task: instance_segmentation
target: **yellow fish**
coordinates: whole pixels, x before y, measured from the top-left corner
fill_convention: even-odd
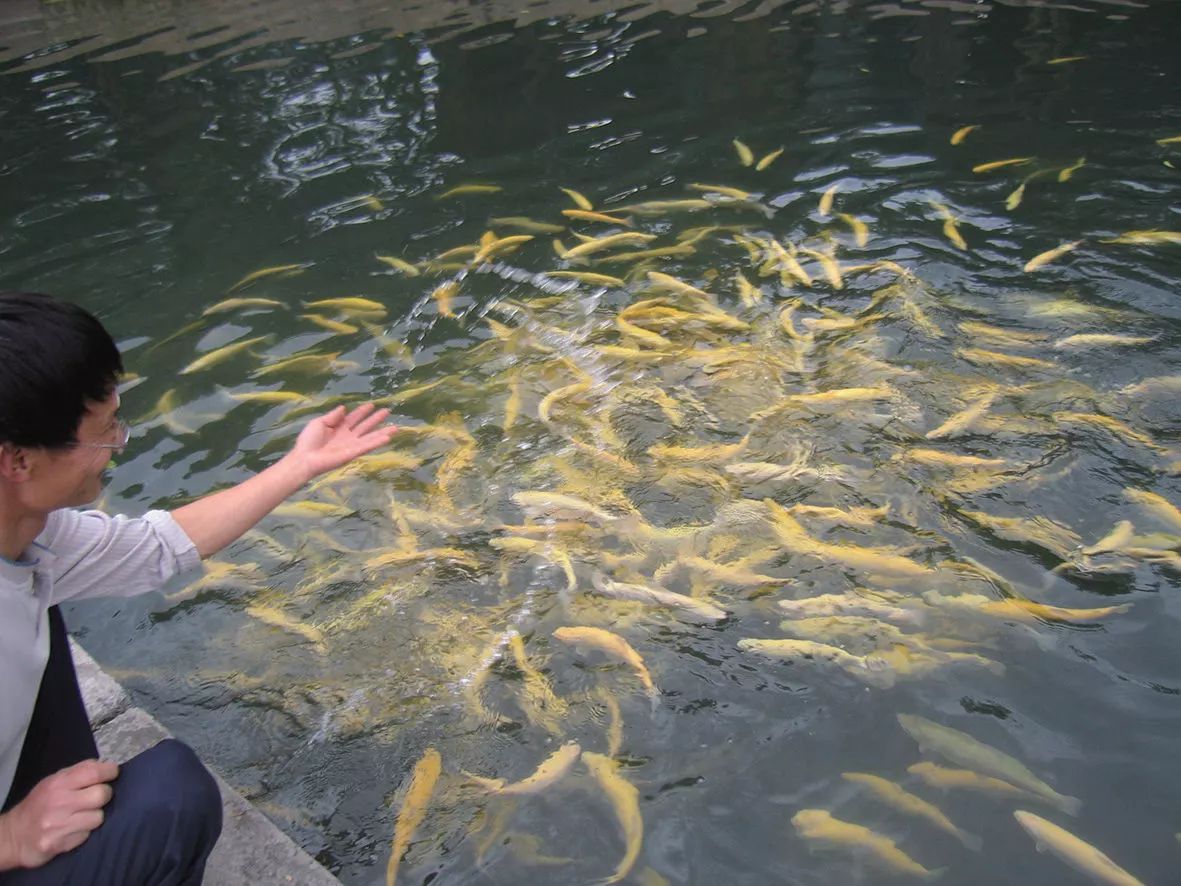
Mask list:
[[[869,855],[880,864],[895,871],[920,877],[925,880],[934,880],[941,872],[927,869],[898,848],[892,840],[863,826],[836,819],[825,809],[804,809],[793,815],[792,822],[798,834],[806,840],[832,847]]]
[[[1163,522],[1169,524],[1173,530],[1181,531],[1181,509],[1179,509],[1161,495],[1145,490],[1128,488],[1124,490],[1125,497],[1140,505]]]
[[[969,406],[947,419],[944,423],[925,434],[926,439],[940,439],[951,438],[967,431],[982,416],[989,410],[1000,393],[992,390],[976,400]]]
[[[230,298],[213,305],[202,312],[202,316],[207,316],[239,309],[276,307],[284,307],[283,303],[272,299],[260,298]]]
[[[1136,245],[1153,245],[1161,243],[1181,244],[1181,232],[1157,230],[1135,230],[1126,232],[1114,238],[1102,241],[1108,243],[1112,243]]]
[[[658,444],[649,447],[648,452],[653,458],[660,460],[686,462],[694,463],[723,461],[741,454],[746,448],[749,443],[750,433],[734,444],[722,444],[694,447],[667,446]]]
[[[1181,143],[1181,134],[1176,136],[1164,137],[1156,140],[1157,144],[1162,146],[1177,143]]]
[[[1058,57],[1051,59],[1046,62],[1047,65],[1057,65],[1064,64],[1087,59],[1089,56],[1081,55]]]
[[[365,315],[386,313],[386,307],[379,302],[369,299],[358,297],[346,297],[324,299],[304,303],[305,308],[334,310],[349,314],[360,314]]]
[[[1034,369],[1052,369],[1056,368],[1054,363],[1037,358],[1014,355],[977,348],[961,348],[956,351],[957,355],[975,363],[982,363],[1019,368]]]
[[[752,150],[743,142],[736,138],[732,140],[732,144],[740,162],[743,166],[748,167],[752,166],[754,162],[754,156]]]
[[[615,287],[622,287],[626,285],[623,279],[608,275],[590,272],[576,271],[547,271],[545,276],[570,279],[592,284]]]
[[[452,318],[457,317],[452,308],[453,300],[459,289],[459,284],[454,281],[448,281],[435,288],[431,294],[431,298],[435,300],[439,316]]]
[[[743,201],[751,199],[754,195],[743,190],[733,187],[721,185],[715,185],[696,183],[691,183],[686,186],[690,189],[708,193],[715,193],[735,199]]]
[[[944,813],[932,804],[905,790],[892,781],[872,774],[847,772],[841,774],[844,780],[863,785],[886,804],[904,813],[925,819],[941,830],[952,835],[966,847],[974,851],[979,851],[983,845],[981,839],[977,836],[966,833],[949,820]]]
[[[822,216],[826,217],[830,215],[832,210],[833,204],[839,185],[833,185],[824,191],[818,203],[818,213]]]
[[[709,621],[717,621],[727,618],[726,611],[708,601],[669,591],[663,588],[644,584],[617,582],[596,571],[592,579],[592,584],[600,594],[618,599],[632,600],[664,606],[680,610]]]
[[[1057,179],[1060,184],[1070,180],[1074,173],[1085,165],[1086,157],[1080,157],[1076,163],[1059,171]]]
[[[1107,416],[1093,413],[1082,413],[1066,411],[1060,411],[1052,414],[1052,418],[1059,423],[1080,424],[1087,424],[1104,429],[1118,437],[1158,450],[1161,448],[1147,435],[1137,431],[1125,423]]]
[[[1020,825],[1035,841],[1039,850],[1047,849],[1071,867],[1097,882],[1114,886],[1144,886],[1143,882],[1133,876],[1113,861],[1103,852],[1062,828],[1028,811],[1018,810],[1012,813]]]
[[[1014,210],[1018,208],[1023,198],[1027,182],[1022,182],[1016,189],[1007,196],[1005,203],[1006,209],[1010,211]]]
[[[594,207],[590,200],[586,198],[583,194],[575,190],[562,187],[558,188],[569,197],[576,205],[580,209],[584,211],[593,211]]]
[[[309,402],[311,398],[306,395],[297,392],[276,390],[277,391],[256,391],[230,394],[232,399],[242,402],[253,402],[266,404],[299,403]]]
[[[400,258],[394,256],[375,254],[375,258],[392,268],[401,272],[407,276],[411,277],[415,277],[419,276],[421,272],[417,266]]]
[[[1018,157],[998,161],[994,161],[976,165],[972,168],[972,172],[979,174],[1014,165],[1023,165],[1032,161],[1034,157]]]
[[[1024,267],[1024,271],[1028,273],[1032,272],[1068,253],[1074,250],[1081,244],[1082,240],[1078,240],[1065,243],[1037,255],[1028,261]]]
[[[305,319],[326,330],[338,334],[354,334],[359,332],[359,327],[315,314],[301,314],[300,318]]]
[[[785,148],[782,147],[766,154],[759,160],[755,166],[756,171],[763,171],[773,163],[777,158],[783,154]]]
[[[490,779],[482,778],[465,773],[472,780],[494,793],[502,795],[515,796],[540,793],[559,781],[568,774],[583,754],[580,747],[576,742],[566,742],[538,766],[532,774],[518,782],[507,783],[502,779]]]
[[[802,247],[800,251],[818,260],[823,268],[825,276],[832,288],[838,290],[843,288],[843,282],[839,264],[830,254]]]
[[[943,790],[956,789],[965,789],[989,794],[1006,799],[1035,798],[1032,794],[1005,781],[964,769],[949,769],[927,761],[910,765],[907,771],[921,779],[926,785]]]
[[[533,233],[559,233],[565,230],[564,226],[548,223],[540,222],[527,217],[515,217],[494,217],[489,219],[489,224],[495,227],[508,227],[515,228]]]
[[[644,250],[639,250],[603,257],[600,261],[604,263],[613,263],[636,262],[648,259],[675,256],[685,256],[694,254],[697,250],[690,244],[680,244],[676,246],[662,247]]]
[[[659,693],[642,658],[628,642],[621,637],[603,629],[593,627],[575,626],[573,627],[560,627],[553,632],[553,637],[561,642],[582,647],[594,648],[629,665],[635,672],[650,698],[655,702]]]
[[[644,244],[656,239],[656,235],[634,232],[626,232],[593,239],[565,251],[561,257],[565,259],[579,258],[600,251],[626,245]]]
[[[605,884],[617,883],[627,877],[639,856],[643,838],[643,821],[640,809],[638,790],[618,773],[619,765],[608,757],[589,751],[583,754],[583,760],[591,773],[610,801],[622,829],[626,848],[624,855],[611,876],[598,882]]]
[[[400,862],[424,818],[441,771],[441,755],[434,749],[428,747],[412,771],[396,821],[390,856],[386,872],[386,886],[394,886]]]
[[[1082,803],[1077,799],[1059,794],[1016,759],[959,731],[915,715],[898,714],[897,719],[902,728],[917,742],[923,751],[933,751],[949,761],[1010,783],[1030,791],[1072,815],[1076,814]]]
[[[500,192],[504,189],[498,185],[480,184],[466,184],[454,187],[435,197],[436,200],[442,200],[452,197],[466,195],[489,194]]]
[[[954,132],[950,139],[950,144],[955,145],[961,144],[969,134],[979,128],[978,124],[962,126]]]
[[[312,643],[317,652],[322,654],[326,652],[323,633],[318,628],[298,622],[289,616],[273,607],[262,604],[253,604],[246,607],[247,614],[269,625],[300,636]]]
[[[868,684],[883,688],[890,688],[894,683],[895,675],[875,657],[854,655],[838,647],[809,640],[795,639],[763,639],[743,638],[738,641],[737,648],[741,651],[754,653],[777,659],[786,659],[790,663],[800,660],[833,666]]]
[[[342,505],[302,500],[283,502],[271,511],[272,515],[292,517],[344,517],[349,516],[356,512],[355,509]]]
[[[265,277],[277,275],[292,276],[301,273],[305,270],[305,266],[298,264],[288,264],[259,269],[246,275],[229,288],[229,292],[244,288],[254,282]]]
[[[967,251],[967,243],[960,233],[955,219],[951,218],[946,218],[943,223],[942,230],[944,235],[956,248]]]
[[[282,373],[303,373],[314,374],[330,370],[334,366],[339,352],[327,354],[298,354],[266,365],[252,372],[253,378]]]
[[[1157,340],[1158,336],[1132,336],[1116,334],[1093,333],[1068,336],[1055,342],[1053,347],[1059,350],[1077,348],[1123,346],[1132,346],[1150,343]]]
[[[506,252],[513,251],[521,245],[534,239],[534,235],[526,235],[513,235],[501,238],[493,237],[476,252],[472,260],[474,264],[478,264],[496,255]]]
[[[619,218],[600,212],[577,209],[565,209],[560,212],[566,217],[580,220],[620,225],[626,227],[634,227],[634,223],[629,219]]]
[[[179,374],[184,375],[205,369],[231,358],[241,353],[257,343],[267,340],[270,336],[260,336],[238,341],[221,347],[207,353],[196,359],[180,370]]]
[[[854,235],[855,241],[858,247],[866,247],[869,235],[869,229],[866,223],[854,216],[847,213],[840,213],[839,216],[850,228]]]

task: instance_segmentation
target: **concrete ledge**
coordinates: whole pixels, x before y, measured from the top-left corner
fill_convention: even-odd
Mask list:
[[[238,886],[248,883],[252,886],[340,886],[339,881],[313,859],[223,780],[212,767],[208,767],[215,777],[222,795],[224,819],[222,835],[207,864],[205,880],[206,886]],[[75,643],[73,649],[80,684],[101,754],[106,758],[122,763],[171,735],[161,724],[140,708],[131,707],[128,694]]]

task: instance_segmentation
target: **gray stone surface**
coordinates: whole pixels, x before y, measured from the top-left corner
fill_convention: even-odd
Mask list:
[[[208,862],[205,880],[206,886],[290,886],[340,886],[339,881],[313,859],[213,771],[222,795],[224,819],[222,835]],[[96,741],[103,757],[122,763],[170,735],[164,727],[142,709],[131,707],[127,694],[75,644],[75,661],[88,710],[94,720]]]
[[[71,649],[79,682],[92,726],[96,728],[106,723],[129,708],[131,704],[130,699],[124,688],[103,671],[99,667],[84,649],[71,639]]]

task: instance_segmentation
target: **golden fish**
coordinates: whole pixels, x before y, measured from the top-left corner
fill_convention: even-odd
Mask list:
[[[216,303],[203,311],[201,316],[206,316],[241,309],[283,307],[283,303],[272,299],[262,298],[230,298]]]
[[[754,156],[752,150],[743,142],[736,138],[732,140],[732,144],[740,162],[743,166],[748,167],[752,166],[754,162]]]
[[[675,256],[685,256],[694,254],[696,250],[691,244],[681,244],[679,245],[640,250],[604,257],[598,260],[605,263],[637,262],[653,258]]]
[[[928,761],[910,765],[906,771],[917,776],[929,786],[944,790],[953,789],[965,789],[989,794],[1006,799],[1037,798],[1035,795],[1002,780],[964,769],[956,770],[942,767]]]
[[[639,791],[619,774],[617,763],[608,757],[592,752],[585,752],[583,759],[592,775],[609,799],[622,829],[625,843],[625,853],[611,876],[598,882],[605,884],[617,883],[627,877],[639,856],[643,838],[643,821],[639,803]]]
[[[241,402],[251,402],[267,404],[296,403],[303,403],[308,402],[312,399],[306,395],[290,391],[252,391],[254,392],[231,393],[231,398]]]
[[[599,593],[613,598],[639,601],[677,609],[709,621],[717,621],[727,618],[726,611],[707,601],[672,592],[660,587],[630,583],[616,582],[600,573],[596,572],[592,578],[592,584]]]
[[[569,218],[586,221],[614,224],[626,227],[634,227],[634,223],[629,219],[622,219],[600,212],[577,209],[564,209],[560,213]]]
[[[926,439],[944,439],[953,437],[967,431],[982,416],[989,410],[999,395],[999,392],[992,391],[987,393],[964,409],[950,417],[942,424],[925,434]]]
[[[585,519],[589,518],[602,522],[609,522],[618,518],[578,497],[555,492],[540,492],[522,491],[513,494],[512,500],[532,518],[545,517],[555,519]]]
[[[1059,183],[1067,182],[1072,177],[1074,173],[1085,165],[1085,157],[1080,157],[1076,163],[1059,171],[1057,177]]]
[[[1076,249],[1082,241],[1078,240],[1066,243],[1041,253],[1029,260],[1024,267],[1024,271],[1028,273],[1032,272],[1064,255]]]
[[[856,656],[838,647],[813,641],[797,639],[761,639],[745,638],[738,641],[737,647],[740,651],[751,652],[777,659],[785,659],[790,663],[796,660],[814,661],[836,667],[857,679],[870,685],[885,689],[894,685],[895,675],[876,656]]]
[[[1140,505],[1160,520],[1170,525],[1173,530],[1181,531],[1181,510],[1162,496],[1149,491],[1129,488],[1124,490],[1125,497]]]
[[[961,250],[967,250],[967,244],[963,237],[960,233],[955,219],[949,218],[944,220],[942,228],[943,234],[957,248]]]
[[[415,265],[400,258],[394,256],[375,254],[375,258],[392,268],[399,271],[409,277],[416,277],[420,275],[420,270]]]
[[[911,714],[898,714],[897,719],[901,726],[919,745],[920,749],[933,751],[950,761],[1025,789],[1043,798],[1072,815],[1076,814],[1082,803],[1077,798],[1065,796],[1055,791],[1016,759],[959,731]]]
[[[1087,59],[1089,56],[1081,55],[1058,57],[1051,59],[1046,62],[1047,65],[1059,65]]]
[[[981,127],[977,124],[962,126],[954,132],[950,139],[950,145],[958,145],[962,143],[970,133]]]
[[[1030,347],[1046,340],[1047,334],[1024,331],[1012,330],[976,321],[965,321],[958,324],[959,329],[970,335],[990,339],[1000,344],[1017,347]]]
[[[479,561],[470,554],[457,548],[439,547],[411,551],[403,550],[388,551],[370,558],[364,563],[367,570],[376,570],[387,567],[401,566],[424,561],[445,561],[474,569],[479,567]]]
[[[441,771],[441,757],[435,749],[428,747],[412,771],[396,821],[390,856],[386,872],[386,886],[394,886],[400,862],[424,818]]]
[[[744,451],[749,443],[749,432],[742,440],[732,444],[718,444],[705,446],[689,447],[670,446],[657,444],[649,447],[648,452],[652,457],[659,460],[697,463],[723,461],[738,455]]]
[[[337,334],[354,334],[359,332],[359,327],[338,321],[315,314],[301,314],[300,318],[305,319],[324,329]]]
[[[972,173],[983,173],[992,171],[1014,165],[1023,165],[1032,161],[1034,157],[1017,157],[998,161],[994,161],[976,165],[972,169]]]
[[[613,276],[591,272],[575,271],[547,271],[545,276],[576,280],[580,282],[621,288],[626,285],[624,280]]]
[[[465,773],[467,777],[491,792],[502,795],[516,796],[540,793],[555,784],[568,774],[583,754],[580,747],[576,742],[569,742],[562,745],[536,768],[531,775],[517,782],[507,783],[502,779],[490,779],[482,778]]]
[[[874,774],[846,772],[841,776],[844,780],[863,785],[886,804],[904,813],[925,819],[941,830],[952,835],[966,847],[974,851],[979,851],[983,845],[981,839],[977,836],[966,833],[951,822],[944,813],[932,804],[905,790],[895,783]]]
[[[751,199],[754,195],[743,190],[733,187],[721,185],[715,185],[696,183],[691,183],[686,186],[690,189],[708,193],[715,193],[732,198],[736,200],[745,201]]]
[[[245,610],[248,615],[276,628],[302,637],[312,643],[317,652],[324,654],[326,651],[323,632],[316,627],[299,622],[273,607],[262,604],[253,604],[247,606]]]
[[[1081,539],[1072,531],[1044,517],[1038,516],[1031,518],[1000,517],[983,512],[964,509],[958,509],[958,513],[988,530],[998,537],[1009,540],[1033,543],[1053,553],[1062,559],[1067,559],[1081,545]]]
[[[246,275],[230,287],[227,291],[231,292],[243,288],[256,281],[265,277],[277,275],[292,276],[303,272],[306,266],[298,264],[288,264],[259,269]]]
[[[468,244],[462,245],[449,249],[435,257],[434,262],[444,262],[451,259],[460,258],[473,255],[481,248],[481,244]]]
[[[1160,448],[1149,436],[1137,431],[1122,421],[1102,415],[1093,413],[1082,413],[1066,411],[1061,411],[1052,413],[1052,418],[1058,423],[1085,424],[1104,429],[1116,436],[1145,446],[1156,450]]]
[[[580,209],[584,211],[593,211],[594,207],[590,200],[576,190],[561,187],[559,189],[569,197],[576,205]]]
[[[472,260],[474,264],[478,264],[496,255],[513,250],[521,245],[534,239],[534,235],[522,234],[498,238],[494,237],[484,244],[474,255]]]
[[[509,227],[527,231],[533,233],[559,233],[565,230],[564,226],[548,223],[540,222],[527,217],[517,217],[494,217],[489,219],[489,224],[495,227]]]
[[[770,152],[763,156],[755,165],[756,171],[763,171],[773,163],[777,158],[783,154],[785,148],[781,147],[780,148]]]
[[[634,232],[626,232],[593,239],[565,251],[561,257],[565,259],[580,258],[607,249],[628,245],[644,244],[656,239],[656,235]]]
[[[982,363],[1019,368],[1038,369],[1052,369],[1056,366],[1051,362],[1037,358],[1014,355],[977,348],[961,348],[956,351],[957,355],[975,363]]]
[[[341,298],[330,298],[304,303],[305,307],[315,309],[333,310],[348,314],[368,315],[375,314],[385,315],[387,309],[383,304],[374,300],[360,297],[345,297]]]
[[[538,405],[538,416],[542,422],[550,423],[552,410],[558,402],[575,397],[591,390],[592,386],[589,382],[578,382],[558,388],[545,396]]]
[[[435,288],[431,294],[431,298],[435,300],[439,316],[452,318],[456,317],[452,307],[453,300],[458,291],[459,285],[456,281],[448,281]]]
[[[466,184],[454,187],[436,196],[435,200],[441,200],[457,196],[468,195],[489,194],[501,192],[504,189],[500,186],[485,184]]]
[[[510,634],[510,645],[516,665],[522,676],[523,687],[521,693],[524,699],[524,709],[530,722],[555,736],[560,734],[562,722],[569,714],[567,703],[554,692],[548,679],[528,661],[523,640],[518,632],[514,631]],[[516,785],[500,789],[502,793],[529,793],[532,788],[541,789],[559,778],[579,758],[576,744],[573,749],[565,751],[569,761],[565,771],[561,769],[561,761],[567,759],[554,754],[555,760],[545,762],[533,776]],[[559,771],[550,780],[550,772],[555,769]]]
[[[905,451],[905,457],[917,462],[933,466],[943,466],[957,468],[1004,468],[1008,465],[1003,459],[989,458],[943,452],[939,450],[915,447]]]
[[[679,199],[675,200],[654,200],[618,207],[617,210],[628,210],[644,215],[657,215],[675,212],[692,212],[715,208],[716,203],[703,199]]]
[[[1005,203],[1006,209],[1011,211],[1018,208],[1023,198],[1027,182],[1022,182],[1016,189],[1007,196]]]
[[[314,374],[330,370],[336,364],[336,359],[340,356],[339,352],[327,354],[298,354],[263,366],[253,372],[252,376],[257,378],[282,373],[303,373]]]
[[[1134,336],[1115,334],[1093,333],[1071,335],[1054,342],[1053,347],[1058,350],[1077,348],[1123,346],[1132,346],[1150,343],[1157,340],[1159,336]]]
[[[270,338],[270,336],[260,336],[238,341],[218,348],[203,355],[190,363],[180,370],[179,375],[188,374],[211,367],[235,356],[247,350],[254,345]]]
[[[791,820],[801,838],[828,846],[867,854],[880,864],[895,871],[920,877],[925,880],[934,880],[942,872],[928,870],[898,848],[892,840],[863,826],[836,819],[828,811],[819,809],[805,809],[796,813]]]
[[[869,234],[869,229],[867,224],[851,214],[845,213],[840,213],[838,217],[842,219],[850,228],[854,235],[856,245],[863,248],[867,245]]]
[[[821,264],[826,278],[833,289],[839,290],[843,288],[843,282],[839,264],[830,254],[802,247],[800,251],[818,260]]]
[[[826,217],[830,215],[832,210],[833,204],[839,185],[833,185],[824,191],[818,203],[818,213],[822,216]]]
[[[303,500],[284,502],[274,508],[270,513],[277,516],[294,517],[346,517],[356,513],[355,509],[342,505],[320,502]]]
[[[1102,241],[1108,243],[1113,243],[1137,245],[1153,245],[1162,243],[1181,244],[1181,232],[1157,230],[1137,230],[1126,232],[1114,238]]]
[[[1062,828],[1028,811],[1018,810],[1013,813],[1017,821],[1035,841],[1039,850],[1048,849],[1071,867],[1098,882],[1115,886],[1145,886],[1142,882],[1119,866],[1104,853]]]
[[[1181,134],[1176,136],[1164,137],[1156,140],[1157,144],[1162,146],[1172,144],[1181,143]]]
[[[611,657],[621,660],[634,670],[650,698],[655,702],[659,693],[643,660],[631,645],[621,637],[603,629],[592,627],[575,626],[557,628],[553,633],[554,638],[564,643],[596,649]]]

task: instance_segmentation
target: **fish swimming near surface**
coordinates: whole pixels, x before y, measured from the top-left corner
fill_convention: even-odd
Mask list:
[[[750,147],[740,140],[736,138],[731,141],[740,162],[744,166],[749,167],[754,164],[754,156]]]
[[[763,171],[771,165],[777,158],[783,154],[785,148],[781,147],[768,153],[758,160],[755,166],[755,171]]]
[[[981,127],[977,124],[963,126],[956,130],[950,138],[950,145],[960,145],[967,137],[970,133]]]
[[[1081,244],[1082,240],[1078,240],[1065,243],[1037,255],[1029,260],[1024,267],[1025,273],[1030,273],[1050,263],[1074,250]]]
[[[490,792],[500,795],[515,796],[534,794],[542,792],[558,782],[568,774],[579,760],[582,753],[580,746],[575,742],[567,742],[559,747],[556,751],[544,760],[532,774],[517,782],[507,783],[502,779],[489,779],[465,773],[468,778]]]
[[[401,860],[426,815],[430,800],[441,772],[441,755],[433,748],[428,748],[412,770],[397,817],[386,874],[386,886],[394,886]]]
[[[940,810],[932,804],[918,796],[905,790],[895,783],[879,776],[866,773],[847,772],[841,774],[844,780],[863,786],[886,804],[907,814],[927,820],[937,828],[953,836],[966,847],[974,851],[979,851],[983,845],[979,837],[965,832],[958,827]]]
[[[620,636],[600,628],[581,626],[559,627],[552,633],[555,639],[568,644],[596,649],[629,665],[636,673],[647,694],[655,701],[659,694],[646,665],[641,657],[629,643]]]
[[[624,837],[625,852],[612,875],[600,882],[605,885],[619,882],[626,878],[633,868],[641,850],[644,830],[638,790],[619,774],[619,764],[603,755],[588,751],[583,754],[583,759],[592,775],[610,801]]]
[[[927,869],[897,847],[892,840],[866,827],[834,818],[826,809],[803,809],[793,816],[792,823],[799,835],[804,839],[828,848],[843,849],[868,856],[882,866],[894,872],[916,876],[924,880],[935,880],[942,871]]]
[[[920,749],[933,751],[951,762],[993,777],[1025,789],[1071,815],[1076,815],[1081,806],[1081,800],[1057,792],[1016,759],[957,730],[933,722],[919,716],[904,713],[896,715],[900,726],[919,744]]]
[[[1020,825],[1035,841],[1039,850],[1047,849],[1071,867],[1097,882],[1114,886],[1145,886],[1142,882],[1117,864],[1103,852],[1057,825],[1028,811],[1018,810],[1012,813]]]

